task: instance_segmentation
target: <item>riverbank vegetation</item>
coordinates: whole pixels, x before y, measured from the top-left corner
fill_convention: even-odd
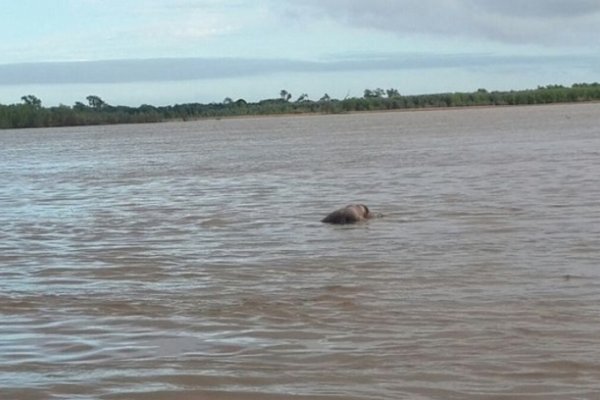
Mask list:
[[[247,102],[242,99],[234,100],[227,97],[223,102],[206,104],[195,103],[156,107],[149,105],[142,105],[138,107],[114,106],[108,104],[98,96],[91,95],[86,98],[86,103],[78,102],[71,106],[43,107],[42,100],[33,95],[26,95],[21,98],[21,103],[8,105],[0,105],[0,129],[21,128],[157,122],[176,120],[188,120],[238,116],[314,113],[342,113],[360,111],[411,109],[447,107],[494,106],[525,105],[600,101],[600,83],[581,83],[567,87],[559,85],[541,86],[536,89],[515,91],[489,91],[482,89],[472,92],[465,92],[419,95],[403,95],[396,89],[366,89],[362,97],[335,99],[326,94],[317,100],[311,100],[306,93],[295,97],[285,89],[281,91],[279,97],[255,102]]]

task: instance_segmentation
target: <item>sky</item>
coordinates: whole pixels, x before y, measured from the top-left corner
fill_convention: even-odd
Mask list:
[[[0,17],[0,104],[18,103],[23,95],[34,94],[47,106],[84,102],[87,95],[97,95],[111,105],[164,105],[197,102],[221,102],[226,98],[254,101],[278,97],[282,88],[296,97],[306,93],[310,99],[318,99],[326,93],[334,98],[361,97],[365,89],[395,88],[402,94],[418,94],[457,91],[526,89],[544,85],[600,81],[600,0],[155,0],[3,0]]]

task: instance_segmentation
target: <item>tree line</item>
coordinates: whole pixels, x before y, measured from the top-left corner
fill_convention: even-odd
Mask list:
[[[206,104],[192,103],[157,107],[145,104],[138,107],[112,106],[96,95],[91,95],[86,98],[86,103],[77,102],[72,106],[43,107],[41,100],[33,95],[23,96],[18,104],[4,105],[0,104],[0,129],[135,123],[146,123],[179,120],[184,121],[205,118],[214,118],[234,116],[315,113],[342,113],[358,111],[390,110],[447,107],[525,105],[598,101],[600,97],[600,83],[580,83],[567,87],[560,85],[541,86],[535,89],[512,91],[489,91],[482,89],[472,92],[463,92],[417,95],[401,95],[397,89],[366,89],[361,97],[349,97],[342,99],[335,99],[326,94],[317,100],[310,100],[308,94],[303,93],[296,98],[286,90],[281,91],[279,97],[255,102],[247,102],[243,99],[234,100],[228,97],[223,102]]]

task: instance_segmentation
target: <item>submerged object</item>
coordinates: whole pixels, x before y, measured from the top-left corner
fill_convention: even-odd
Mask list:
[[[372,218],[381,216],[380,214],[376,214],[372,213],[366,205],[362,204],[357,204],[353,205],[349,205],[343,208],[337,210],[331,213],[321,220],[321,222],[335,224],[347,224],[354,223],[366,220]]]

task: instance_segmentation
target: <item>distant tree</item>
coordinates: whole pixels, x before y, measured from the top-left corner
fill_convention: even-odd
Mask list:
[[[326,93],[318,100],[321,102],[327,102],[331,101],[331,97]]]
[[[157,108],[155,106],[147,104],[143,104],[137,109],[142,113],[150,113],[157,112]]]
[[[233,101],[230,97],[226,97],[223,102],[223,104],[224,104],[228,105],[233,103]]]
[[[286,90],[281,90],[280,95],[281,99],[285,101],[289,101],[292,97],[292,94],[290,93]]]
[[[21,100],[26,104],[24,105],[30,106],[37,109],[41,108],[42,104],[42,102],[40,99],[33,95],[28,95],[21,97]]]
[[[91,95],[86,97],[87,101],[88,99],[89,106],[95,109],[100,109],[106,106],[107,105],[99,96]]]
[[[376,90],[365,89],[364,94],[364,98],[374,98],[383,97],[383,96],[385,93],[386,92],[382,89],[380,88],[374,89]]]
[[[81,102],[80,103],[79,101],[74,104],[73,109],[77,111],[83,111],[89,108],[87,106]]]
[[[298,97],[299,98],[295,101],[299,103],[301,102],[309,100],[308,99],[308,94],[305,93]]]
[[[389,88],[391,89],[386,90],[387,97],[390,98],[396,98],[401,96],[398,90],[393,88]]]

